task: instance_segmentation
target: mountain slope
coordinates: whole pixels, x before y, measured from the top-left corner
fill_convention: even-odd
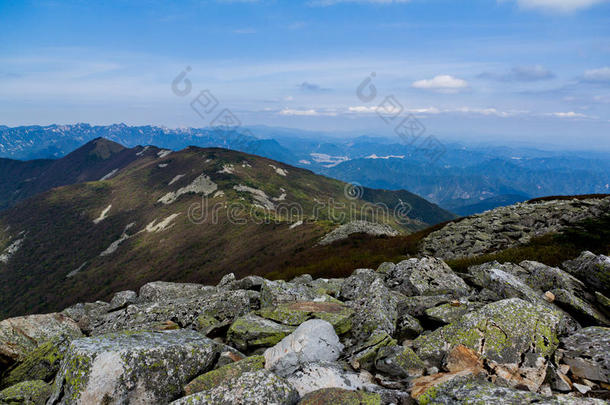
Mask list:
[[[139,154],[144,148],[140,147],[128,149],[117,143],[101,138],[96,138],[60,159],[54,160],[47,159],[27,161],[0,159],[0,210],[9,207],[22,200],[55,187],[77,183],[98,180],[106,176],[110,177],[143,154]],[[147,153],[152,153],[156,151],[147,149]]]
[[[350,185],[264,158],[224,149],[190,147],[179,152],[163,153],[151,148],[137,152],[140,156],[107,180],[82,183],[53,189],[22,202],[0,214],[0,312],[5,315],[57,309],[77,301],[107,298],[114,291],[137,288],[145,282],[159,279],[213,283],[230,271],[238,275],[263,274],[279,269],[290,257],[313,247],[321,237],[340,223],[360,218],[380,221],[404,232],[420,229],[430,224],[451,219],[453,215],[410,193],[361,189],[355,198],[346,192]],[[375,216],[368,201],[379,197],[386,205],[390,215],[382,217]],[[411,207],[408,224],[398,220],[393,214],[403,201]]]

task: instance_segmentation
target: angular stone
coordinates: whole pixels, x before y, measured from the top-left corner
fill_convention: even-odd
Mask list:
[[[74,320],[85,334],[90,334],[95,326],[100,322],[103,317],[108,311],[111,305],[102,301],[97,301],[93,303],[79,303],[63,310],[61,314],[65,315]]]
[[[54,383],[53,392],[48,404],[87,404],[166,403],[178,397],[185,384],[211,367],[218,351],[217,344],[199,333],[192,331],[181,330],[162,332],[130,332],[116,333],[95,337],[76,339],[70,345]]]
[[[451,302],[454,299],[448,295],[440,295],[436,296],[414,296],[408,297],[402,296],[398,301],[398,310],[399,314],[405,313],[415,317],[420,317],[425,315],[425,310],[445,303]]]
[[[137,299],[137,294],[135,291],[127,290],[125,291],[117,292],[113,297],[108,307],[108,311],[112,311],[118,309],[123,308],[129,305],[136,303]]]
[[[425,257],[420,259],[414,258],[408,259],[398,263],[391,273],[386,282],[389,287],[398,291],[407,296],[422,295],[441,295],[446,294],[454,296],[460,296],[467,295],[470,290],[462,278],[456,275],[446,263],[439,259],[430,257]]]
[[[362,389],[367,382],[362,380],[359,374],[353,372],[337,363],[322,362],[320,363],[310,363],[305,365],[299,370],[287,377],[287,381],[297,390],[301,397],[311,392],[326,388],[339,388],[349,390],[357,390]]]
[[[257,312],[260,316],[286,325],[297,326],[306,321],[313,318],[325,320],[332,324],[338,334],[343,334],[347,332],[351,329],[351,318],[353,314],[353,310],[345,305],[337,303],[330,302],[297,301],[292,303],[279,304],[279,306],[263,308]]]
[[[541,293],[534,290],[514,275],[503,270],[489,263],[469,267],[468,272],[473,275],[473,283],[480,287],[489,289],[496,293],[498,297],[502,299],[513,298],[519,298],[532,303],[541,303],[544,301]]]
[[[355,300],[367,296],[369,288],[374,281],[381,278],[381,276],[371,269],[356,269],[348,278],[346,278],[341,287],[340,297],[345,300]]]
[[[312,362],[329,361],[334,361],[338,359],[344,346],[339,342],[339,339],[331,324],[323,320],[309,320],[300,325],[295,331],[283,339],[273,347],[268,349],[264,353],[265,361],[265,368],[268,369],[281,376],[287,376],[297,370],[304,364]]]
[[[422,375],[426,367],[422,360],[410,348],[401,346],[386,346],[379,349],[375,362],[375,368],[379,371],[391,376],[403,378],[414,376]]]
[[[320,279],[315,279],[308,284],[319,294],[328,295],[337,298],[339,297],[341,289],[344,279],[337,278],[329,279],[322,278]]]
[[[424,330],[419,321],[415,318],[407,313],[402,313],[404,314],[398,316],[395,337],[400,341],[407,339],[413,339],[420,335]]]
[[[415,339],[414,344],[415,351],[422,360],[428,361],[433,365],[439,366],[443,356],[455,346],[461,344],[474,350],[488,360],[501,364],[522,363],[522,355],[527,354],[535,364],[537,357],[549,358],[555,350],[558,344],[557,332],[562,322],[563,314],[541,305],[535,305],[517,298],[513,298],[489,304],[478,310],[465,315],[457,321]]]
[[[382,404],[380,396],[378,394],[349,390],[338,388],[325,388],[310,393],[306,395],[299,401],[299,405],[360,405],[364,404],[369,405],[380,405]]]
[[[562,265],[568,272],[582,281],[594,291],[599,291],[608,296],[610,293],[610,257],[603,255],[596,255],[588,251],[583,251],[580,256],[573,260],[564,262]]]
[[[200,392],[179,399],[171,403],[171,405],[194,405],[227,404],[254,405],[266,404],[289,405],[296,404],[299,398],[298,392],[285,380],[266,370],[260,370],[253,372],[247,372],[229,380],[222,384],[210,390]]]
[[[198,392],[210,390],[246,372],[250,372],[263,369],[265,364],[265,358],[262,356],[252,356],[224,366],[208,372],[197,377],[185,386],[184,390],[187,396]]]
[[[28,381],[25,381],[0,391],[0,404],[13,405],[21,404],[26,405],[44,405],[51,394],[51,387],[43,381],[39,380],[32,380]]]
[[[539,262],[531,261],[522,261],[519,265],[527,271],[527,275],[523,276],[522,280],[533,289],[543,292],[559,288],[570,292],[581,298],[585,296],[586,286],[579,280],[570,274],[558,268],[551,267]]]
[[[579,377],[606,383],[610,383],[610,328],[602,327],[587,327],[561,339],[561,343],[563,355],[562,361],[569,366],[572,374]]]
[[[139,295],[139,300],[143,302],[158,301],[163,301],[171,299],[190,297],[213,294],[218,290],[214,287],[190,283],[179,283],[159,281],[155,281],[146,284],[140,288]]]
[[[24,316],[6,319],[0,322],[0,370],[9,366],[15,362],[23,360],[27,354],[44,342],[56,336],[65,335],[71,337],[78,337],[82,336],[81,330],[76,323],[70,318],[64,315],[57,313]]]
[[[391,262],[385,262],[380,264],[376,270],[377,273],[386,274],[391,274],[392,271],[396,268],[396,264],[395,264]]]
[[[235,280],[219,288],[226,290],[249,290],[260,291],[265,279],[259,276],[248,276],[239,280]]]
[[[349,361],[351,366],[355,369],[359,369],[372,370],[374,367],[376,359],[381,348],[388,346],[396,346],[397,343],[391,336],[384,332],[377,332],[368,337],[370,338],[358,346],[350,350],[351,354]]]
[[[233,273],[228,273],[222,277],[220,281],[217,285],[217,288],[221,289],[222,288],[228,285],[236,280],[235,274]]]
[[[24,381],[33,380],[42,380],[48,382],[52,381],[60,367],[60,363],[64,356],[64,354],[73,338],[64,335],[60,335],[52,338],[38,346],[37,348],[27,354],[22,361],[16,364],[5,372],[1,381],[0,388],[5,388]]]
[[[380,279],[376,279],[372,284],[368,286],[368,291],[367,295],[351,303],[354,314],[352,320],[352,329],[351,334],[356,341],[361,342],[367,340],[373,333],[382,332],[392,336],[395,332],[398,315],[396,299]]]
[[[582,324],[587,326],[592,325],[608,325],[608,319],[600,312],[587,302],[581,299],[571,292],[563,289],[555,289],[550,292],[555,296],[554,303],[574,317]]]
[[[229,344],[242,351],[250,350],[261,347],[272,347],[296,329],[290,326],[279,324],[252,314],[248,314],[235,320],[227,332],[227,340]]]

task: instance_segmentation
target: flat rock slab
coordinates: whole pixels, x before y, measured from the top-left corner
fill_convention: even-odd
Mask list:
[[[312,318],[325,320],[330,323],[334,327],[337,334],[341,334],[345,333],[351,329],[351,318],[353,314],[353,310],[347,306],[339,303],[330,302],[297,301],[297,302],[281,304],[277,306],[264,308],[257,313],[263,317],[286,325],[297,326]]]
[[[162,332],[133,332],[115,333],[89,338],[76,339],[70,345],[54,383],[53,392],[48,404],[103,404],[107,405],[118,404],[166,403],[179,397],[185,384],[211,367],[218,350],[217,344],[199,333],[192,331],[181,330]]]
[[[610,383],[610,328],[602,327],[589,327],[580,330],[560,340],[564,351],[563,362],[569,365],[571,373],[580,377],[602,382]]]
[[[381,399],[379,395],[374,393],[367,393],[359,391],[355,391],[338,388],[325,388],[310,393],[306,395],[300,400],[299,405],[359,405],[363,404],[372,405],[381,405]]]
[[[0,322],[0,370],[5,367],[17,361],[21,361],[28,353],[36,348],[42,343],[54,337],[61,335],[65,335],[73,337],[78,337],[82,336],[81,330],[73,320],[64,315],[57,313],[40,315],[33,315],[11,318],[4,320]]]

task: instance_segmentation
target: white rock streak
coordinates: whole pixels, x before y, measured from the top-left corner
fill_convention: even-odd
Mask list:
[[[211,180],[209,176],[203,174],[198,177],[191,183],[185,187],[181,188],[174,192],[170,192],[163,196],[157,201],[166,204],[170,204],[177,200],[181,195],[189,193],[193,193],[202,194],[206,196],[212,193],[217,190],[218,186]]]
[[[179,213],[174,213],[176,214],[172,214],[160,222],[156,223],[157,219],[156,219],[149,223],[146,227],[146,231],[150,233],[155,232],[160,232],[168,229],[172,227],[173,226],[172,221],[181,214]]]
[[[112,177],[118,170],[119,169],[114,169],[101,178],[100,179],[99,181],[103,181],[108,179]]]
[[[102,211],[99,217],[93,220],[93,223],[96,224],[100,223],[102,221],[107,218],[107,215],[110,210],[112,206],[112,204],[110,204]]]
[[[135,225],[135,221],[126,226],[120,238],[116,240],[109,245],[107,249],[100,253],[100,256],[106,256],[111,254],[115,252],[118,248],[120,244],[129,239],[132,235],[127,234],[128,230]]]
[[[242,192],[246,192],[250,193],[255,201],[260,204],[254,204],[266,209],[275,210],[275,205],[269,198],[264,191],[247,186],[242,185],[238,185],[233,187],[236,191]]]

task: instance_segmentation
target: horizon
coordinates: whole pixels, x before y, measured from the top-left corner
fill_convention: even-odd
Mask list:
[[[202,90],[208,90],[221,109],[228,109],[243,127],[266,126],[341,135],[358,134],[393,138],[395,120],[389,126],[379,112],[413,115],[425,126],[426,132],[448,142],[532,145],[567,150],[610,150],[610,23],[610,2],[603,0],[478,0],[459,5],[447,0],[306,1],[290,3],[263,1],[212,1],[171,4],[144,1],[132,2],[127,8],[120,2],[86,6],[77,1],[1,4],[0,20],[6,28],[5,41],[0,42],[2,67],[0,71],[0,122],[8,126],[49,125],[64,122],[84,122],[100,126],[122,121],[130,126],[152,125],[173,128],[206,128],[215,116],[202,117],[189,106]],[[358,96],[357,91],[368,77],[378,93],[372,101]],[[178,96],[186,78],[192,84],[190,93]]]

